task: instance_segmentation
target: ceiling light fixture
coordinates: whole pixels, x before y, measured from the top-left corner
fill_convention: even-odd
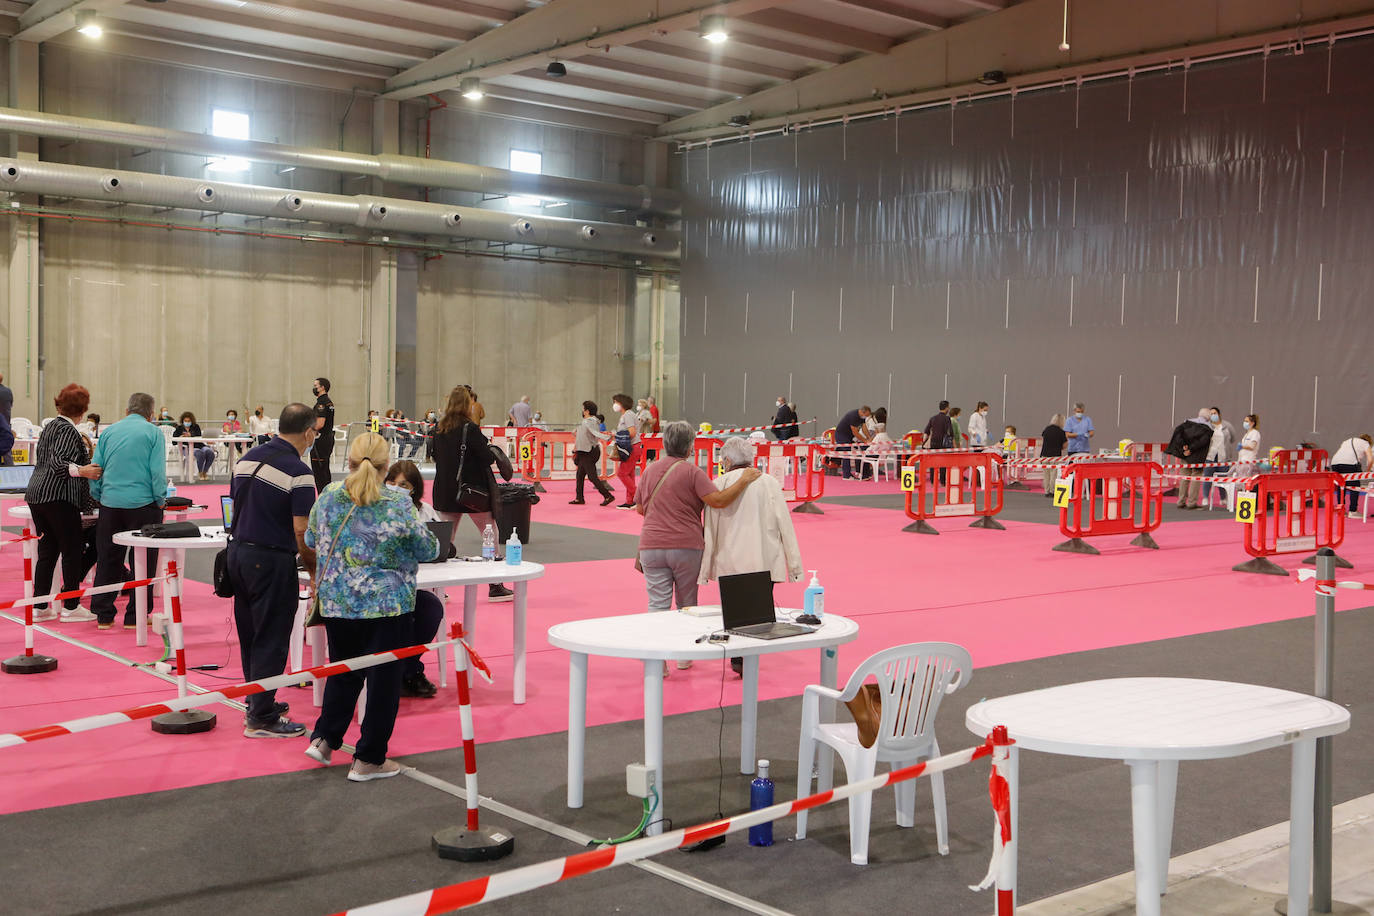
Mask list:
[[[460,82],[460,92],[463,97],[469,100],[475,101],[480,100],[485,96],[480,84],[480,80],[476,77],[465,77]]]
[[[704,16],[701,20],[700,33],[703,39],[714,44],[721,44],[729,39],[725,16],[716,14]]]
[[[561,79],[567,75],[567,67],[562,63],[556,60],[551,62],[547,65],[545,75],[550,78],[557,79]]]
[[[1062,52],[1066,52],[1070,50],[1070,45],[1068,39],[1069,0],[1063,0],[1063,25],[1061,38],[1061,42],[1057,48]]]
[[[985,85],[998,85],[1006,82],[1006,76],[1003,70],[990,70],[984,72],[977,80],[978,83]]]
[[[75,15],[76,29],[79,33],[89,38],[97,38],[102,35],[103,30],[96,20],[96,13],[92,10],[78,10]]]

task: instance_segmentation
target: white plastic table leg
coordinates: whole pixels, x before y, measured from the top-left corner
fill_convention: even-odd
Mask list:
[[[292,671],[301,670],[304,666],[303,659],[305,636],[305,629],[304,622],[309,613],[310,601],[300,594],[289,640],[289,656],[288,663]]]
[[[1159,766],[1156,760],[1126,760],[1130,769],[1136,910],[1137,916],[1160,916],[1161,908],[1159,880],[1160,867],[1158,861],[1160,849],[1158,815]]]
[[[514,672],[513,677],[514,703],[518,705],[526,703],[526,629],[527,607],[527,581],[519,581],[514,583],[513,651],[514,657]]]
[[[754,773],[756,747],[759,661],[759,655],[747,655],[743,657],[742,686],[740,774],[750,774]]]
[[[1168,865],[1171,854],[1172,827],[1174,818],[1175,802],[1178,768],[1178,760],[1160,760],[1158,764],[1157,826],[1159,846],[1157,886],[1161,895],[1167,894]]]
[[[469,641],[475,645],[476,641],[477,607],[477,596],[476,585],[466,585],[464,589],[464,596],[462,626]]]
[[[143,588],[137,588],[134,593],[136,614],[136,646],[143,646],[147,644],[147,590]],[[147,578],[147,547],[136,547],[134,551],[134,579],[139,580]]]
[[[654,822],[646,830],[647,835],[660,835],[663,831],[663,820],[666,816],[665,781],[663,770],[663,674],[665,661],[659,659],[644,659],[644,765],[655,774],[658,794],[658,809]]]
[[[832,648],[824,648],[820,650],[819,683],[826,687],[833,688],[837,687],[838,665],[837,649]],[[825,744],[817,744],[819,753],[817,791],[829,791],[833,786],[833,776],[834,754]],[[818,723],[831,723],[835,721],[836,708],[834,701],[823,698],[819,700]]]
[[[1309,908],[1313,847],[1314,794],[1316,751],[1316,739],[1305,739],[1294,743],[1292,749],[1290,800],[1290,844],[1288,913],[1305,914]]]
[[[586,715],[586,701],[588,656],[583,653],[571,652],[569,666],[569,711],[567,777],[567,804],[569,808],[581,808],[583,803],[583,791]]]

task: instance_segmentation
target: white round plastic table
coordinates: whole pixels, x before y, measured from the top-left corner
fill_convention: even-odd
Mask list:
[[[443,563],[421,563],[417,573],[417,589],[432,590],[462,586],[464,591],[462,624],[468,639],[475,645],[477,621],[477,590],[479,586],[509,582],[513,584],[513,696],[515,704],[525,704],[526,697],[527,583],[543,576],[545,571],[541,564],[525,561],[518,565],[508,565],[503,560],[489,561],[469,561],[461,559],[451,559]],[[312,659],[324,659],[323,627],[313,627],[311,633]],[[445,653],[450,660],[455,647],[439,650],[440,685],[446,685]],[[316,706],[322,701],[322,688],[316,698]],[[299,645],[299,638],[295,638],[292,646]],[[302,572],[301,577],[308,580],[308,575]],[[323,661],[311,661],[319,665]]]
[[[160,557],[166,559],[166,551],[174,551],[179,561],[178,574],[184,578],[184,551],[190,549],[222,549],[227,542],[223,527],[205,527],[196,537],[166,538],[141,537],[136,530],[113,534],[112,543],[134,548],[134,565],[133,578],[137,580],[147,577],[147,555],[149,548],[161,551]],[[141,588],[135,591],[136,627],[136,645],[143,646],[147,641],[147,591]]]
[[[588,656],[642,659],[644,670],[644,763],[656,775],[659,798],[658,820],[647,832],[661,834],[666,791],[663,763],[663,673],[665,660],[721,660],[726,657],[743,657],[740,773],[754,772],[757,714],[759,658],[764,654],[812,649],[820,651],[820,684],[836,687],[838,662],[835,647],[858,639],[858,624],[846,617],[825,613],[822,625],[812,633],[769,640],[731,635],[727,643],[696,642],[699,637],[722,631],[721,615],[701,616],[665,611],[571,621],[552,626],[548,632],[549,643],[570,652],[568,755],[568,808],[581,808],[583,801]],[[779,620],[801,612],[778,609]]]
[[[1269,748],[1291,744],[1289,913],[1308,913],[1311,870],[1316,739],[1348,730],[1351,714],[1336,703],[1295,692],[1242,683],[1182,678],[1123,678],[1076,683],[984,701],[968,708],[965,725],[979,737],[1004,724],[1013,740],[1007,776],[1011,792],[1012,844],[1008,849],[1014,881],[1018,794],[1017,777],[1019,751],[1030,750],[1072,756],[1123,760],[1130,768],[1137,914],[1144,916],[1160,915],[1160,896],[1166,891],[1178,761],[1236,757]]]

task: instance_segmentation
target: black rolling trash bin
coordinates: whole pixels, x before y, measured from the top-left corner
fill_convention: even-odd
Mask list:
[[[509,540],[512,530],[517,531],[522,545],[530,543],[531,533],[531,506],[540,501],[533,484],[522,482],[498,482],[501,501],[501,511],[498,521],[499,539],[502,544]]]

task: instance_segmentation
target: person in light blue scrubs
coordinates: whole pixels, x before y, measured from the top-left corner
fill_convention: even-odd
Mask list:
[[[1084,403],[1075,403],[1072,415],[1066,421],[1063,427],[1068,440],[1067,455],[1086,454],[1090,452],[1090,441],[1094,434],[1094,428],[1091,418],[1086,415]]]

